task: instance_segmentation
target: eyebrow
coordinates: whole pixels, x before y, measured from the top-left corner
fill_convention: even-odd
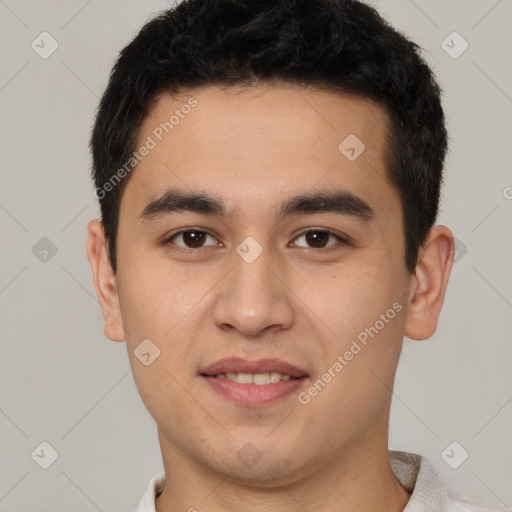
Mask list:
[[[331,213],[353,217],[367,222],[373,219],[374,211],[368,203],[359,197],[348,191],[340,189],[335,189],[296,195],[289,198],[278,206],[275,217],[277,222],[288,216],[304,214],[321,213]],[[202,192],[189,192],[176,189],[169,189],[160,197],[148,203],[138,217],[149,220],[165,215],[187,211],[200,214],[225,218],[229,215],[223,202],[218,198]]]

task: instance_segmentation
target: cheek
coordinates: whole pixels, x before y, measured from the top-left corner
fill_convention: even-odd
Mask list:
[[[339,265],[338,268],[327,271],[323,270],[304,279],[299,279],[292,289],[297,290],[297,295],[304,298],[307,305],[316,314],[318,318],[330,328],[332,336],[341,341],[354,338],[364,328],[374,324],[395,302],[402,300],[402,295],[397,292],[400,288],[392,273],[394,269],[388,268],[380,268],[375,265],[354,265],[347,266]]]
[[[197,278],[170,267],[166,268],[147,264],[148,258],[142,266],[143,257],[124,262],[122,278],[119,284],[119,294],[122,317],[126,330],[126,342],[135,378],[145,382],[152,382],[150,388],[157,389],[155,383],[166,382],[172,386],[172,375],[179,379],[185,370],[183,363],[189,361],[192,348],[193,332],[197,325],[193,312],[209,287],[207,280],[202,280],[194,286],[192,280]],[[144,341],[158,356],[149,368],[145,366],[136,358]]]
[[[371,271],[367,273],[355,273],[341,277],[337,274],[326,280],[322,291],[312,298],[314,304],[311,309],[319,312],[321,319],[334,333],[322,339],[324,351],[321,363],[321,374],[315,376],[301,403],[308,402],[304,407],[309,409],[309,417],[318,418],[324,417],[325,421],[319,422],[318,429],[325,429],[321,437],[327,438],[331,436],[334,445],[348,441],[350,436],[358,436],[349,425],[358,425],[358,431],[364,432],[385,415],[384,411],[389,407],[390,394],[402,345],[405,308],[400,295],[390,276]],[[333,437],[329,426],[334,423],[341,426]]]
[[[184,326],[188,325],[186,313],[190,308],[189,303],[195,299],[188,296],[181,282],[174,284],[171,275],[163,276],[153,268],[143,268],[134,264],[124,266],[124,276],[119,290],[121,310],[126,330],[126,343],[134,380],[141,398],[149,412],[158,424],[173,424],[174,419],[171,414],[169,403],[173,402],[173,410],[186,411],[189,405],[179,383],[183,381],[184,363],[189,360],[190,347],[187,343],[187,338],[180,335]],[[144,353],[150,353],[145,358]]]
[[[309,307],[318,315],[317,328],[323,331],[321,363],[323,371],[335,374],[316,405],[333,407],[333,414],[343,414],[343,410],[348,407],[356,417],[361,412],[361,422],[367,411],[375,410],[389,397],[388,388],[392,386],[402,344],[406,310],[400,283],[400,274],[390,267],[385,268],[369,265],[325,274],[325,279],[317,281],[316,293],[310,296]],[[327,380],[331,377],[324,374]]]
[[[170,268],[163,272],[160,266],[148,264],[150,260],[143,257],[124,262],[123,274],[119,289],[120,303],[123,319],[128,331],[127,336],[127,342],[137,344],[137,340],[147,338],[164,341],[169,332],[197,299],[193,287],[187,287],[183,276],[176,275],[176,271]]]

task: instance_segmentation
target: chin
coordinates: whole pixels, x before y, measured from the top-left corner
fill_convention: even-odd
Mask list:
[[[275,488],[295,482],[308,475],[312,466],[304,459],[304,446],[288,447],[280,443],[265,443],[265,435],[261,436],[260,441],[236,443],[236,446],[231,446],[222,451],[214,461],[204,460],[213,470],[229,477],[230,480],[235,481],[239,484],[265,488]],[[300,451],[301,455],[300,461],[297,455]],[[279,445],[279,450],[275,445]]]

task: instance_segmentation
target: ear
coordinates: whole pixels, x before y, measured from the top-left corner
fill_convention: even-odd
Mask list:
[[[414,273],[411,278],[411,291],[409,297],[407,317],[405,328],[405,336],[415,340],[423,340],[432,336],[436,330],[439,315],[442,307],[455,253],[455,248],[453,234],[447,226],[435,226],[430,230],[424,245],[419,251],[418,258]]]
[[[111,265],[108,252],[108,245],[105,235],[102,222],[98,219],[94,219],[88,225],[87,255],[92,271],[94,284],[104,319],[104,332],[107,337],[113,341],[125,341],[125,335],[120,308],[118,295],[116,285],[116,278]]]

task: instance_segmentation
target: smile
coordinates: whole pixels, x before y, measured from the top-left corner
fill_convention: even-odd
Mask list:
[[[251,407],[268,405],[273,402],[286,397],[293,396],[305,385],[308,375],[305,371],[288,362],[277,359],[268,358],[252,361],[237,357],[229,357],[217,361],[200,369],[199,375],[217,397],[242,405]]]
[[[264,385],[277,383],[283,381],[288,381],[293,378],[287,374],[282,374],[277,372],[252,374],[250,373],[220,373],[214,376],[219,379],[228,379],[233,382],[236,382],[240,384],[247,384]]]

